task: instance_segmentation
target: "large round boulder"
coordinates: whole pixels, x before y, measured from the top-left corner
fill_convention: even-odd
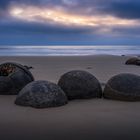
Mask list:
[[[139,65],[140,63],[140,59],[136,57],[134,57],[129,59],[124,63],[127,65]]]
[[[66,94],[68,98],[68,99],[72,100],[70,99],[81,99],[96,98],[100,98],[102,95],[102,91],[101,86],[99,82],[93,75],[88,72],[77,70],[73,71],[71,71],[62,75],[59,81],[58,80],[58,84],[63,90]]]
[[[24,86],[33,81],[34,81],[34,78],[30,71],[27,68],[20,64],[11,62],[6,62],[8,63],[4,63],[0,65],[0,94],[3,95],[14,95],[18,94],[18,93]]]
[[[104,98],[117,100],[132,101],[139,101],[140,99],[140,76],[132,74],[127,73],[125,74],[120,74],[113,77],[108,81],[105,87],[103,94]]]
[[[36,108],[40,108],[55,107],[65,105],[67,102],[67,98],[65,94],[61,88],[57,85],[53,83],[46,81],[34,81],[25,86],[19,93],[16,99],[15,104],[23,106],[30,106]]]

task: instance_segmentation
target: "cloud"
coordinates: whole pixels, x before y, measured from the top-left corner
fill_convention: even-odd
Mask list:
[[[0,42],[6,43],[7,38],[11,44],[17,43],[38,44],[38,43],[42,44],[49,43],[53,42],[55,44],[59,43],[64,44],[78,44],[78,42],[82,44],[91,44],[93,43],[98,44],[118,42],[123,44],[125,41],[129,42],[130,44],[140,38],[140,29],[139,25],[140,19],[140,0],[0,0]],[[15,11],[15,16],[10,13],[11,7],[16,7],[23,8],[24,12],[23,14],[19,14],[21,9]],[[48,13],[42,14],[45,9],[53,11],[53,14],[47,17],[46,14]],[[35,11],[30,8],[35,7],[37,11],[35,15]],[[130,41],[132,37],[133,39],[131,42],[127,41],[129,37]]]
[[[113,15],[122,18],[135,19],[139,19],[140,17],[140,1],[138,0],[105,0],[65,0],[27,0],[0,0],[0,9],[5,9],[9,8],[10,5],[16,5],[24,4],[28,6],[31,5],[35,5],[39,7],[43,7],[41,6],[47,7],[51,7],[60,8],[71,13],[80,14],[85,14],[89,15],[100,14]],[[6,13],[6,10],[5,11]]]
[[[120,27],[114,27],[112,30],[112,32],[115,34],[119,34],[117,35],[124,37],[122,36],[135,37],[140,37],[140,26],[136,26],[134,27],[122,27],[124,28]]]
[[[14,19],[12,18],[13,19],[6,18],[8,19],[3,20],[3,22],[0,22],[0,34],[11,34],[24,33],[22,34],[26,33],[43,34],[60,34],[58,33],[67,34],[88,34],[86,33],[90,34],[91,30],[91,28],[85,27],[77,27],[69,26],[69,27],[56,24],[45,23],[44,25],[44,23],[34,22],[29,22],[21,20]],[[92,28],[92,32],[97,30],[97,28]],[[9,21],[10,20],[10,23]]]
[[[132,1],[128,0],[129,1],[123,0],[125,1],[119,1],[111,2],[100,10],[106,13],[104,14],[111,14],[120,18],[133,19],[140,19],[140,1],[136,0],[135,1],[131,0]]]

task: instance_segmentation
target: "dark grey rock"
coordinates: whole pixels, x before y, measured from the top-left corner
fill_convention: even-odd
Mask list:
[[[113,77],[108,81],[105,87],[103,94],[104,98],[117,100],[132,101],[140,101],[140,76],[132,74],[127,73],[125,74],[120,74]]]
[[[29,106],[37,108],[41,108],[54,107],[65,105],[67,102],[67,98],[65,94],[61,88],[57,85],[53,83],[46,81],[35,81],[33,82],[32,82],[27,85],[21,90],[16,99],[15,104],[23,106]]]
[[[137,64],[135,65],[140,66],[140,60],[135,63]]]
[[[125,64],[128,65],[139,65],[140,61],[140,59],[136,57],[135,57],[128,59]]]
[[[0,94],[3,95],[14,95],[18,94],[18,93],[24,86],[33,81],[34,81],[34,78],[30,71],[28,70],[23,66],[19,64],[11,62],[6,62],[8,63],[4,63],[0,65]]]
[[[60,80],[59,80],[58,84],[63,90],[66,94],[68,98],[68,99],[72,100],[70,99],[81,99],[96,98],[100,98],[102,95],[102,91],[101,86],[99,82],[93,75],[88,72],[76,70],[75,71],[71,71],[61,76]]]

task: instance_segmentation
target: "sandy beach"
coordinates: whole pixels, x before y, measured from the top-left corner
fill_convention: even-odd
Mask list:
[[[113,140],[129,140],[140,139],[140,102],[129,102],[115,101],[103,99],[77,100],[70,101],[67,105],[60,107],[56,108],[38,109],[34,109],[30,107],[24,107],[16,106],[14,103],[16,96],[6,96],[0,95],[0,139],[3,140],[55,140],[98,140],[102,139]],[[59,79],[61,75],[71,70],[84,70],[89,72],[93,74],[103,85],[113,76],[117,74],[124,73],[131,73],[135,74],[140,75],[140,66],[125,65],[125,61],[131,57],[127,56],[99,55],[96,55],[94,56],[63,56],[35,57],[0,57],[0,63],[7,62],[16,62],[35,67],[31,70],[36,80],[47,80],[56,83]]]

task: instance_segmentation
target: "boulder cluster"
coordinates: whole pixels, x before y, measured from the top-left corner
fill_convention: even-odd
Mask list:
[[[102,93],[102,88],[100,83],[95,76],[94,76],[90,73],[85,71],[77,70],[71,71],[66,73],[61,76],[57,84],[47,81],[39,80],[41,81],[35,81],[33,76],[31,72],[28,70],[33,67],[30,67],[21,65],[16,63],[10,62],[8,62],[0,65],[0,94],[3,95],[17,95],[15,102],[16,105],[25,106],[30,106],[36,108],[41,108],[56,107],[64,105],[68,103],[68,100],[78,99],[82,99],[103,98],[116,100],[129,101],[140,101],[140,76],[128,73],[121,74],[113,76],[105,85],[103,92]]]
[[[87,72],[83,71],[71,71],[61,76],[60,80],[59,80],[58,84],[55,84],[48,81],[35,81],[28,84],[20,91],[16,99],[15,104],[25,106],[29,106],[37,108],[40,108],[55,107],[64,105],[68,103],[68,100],[75,99],[81,99],[98,98],[102,97],[102,90],[99,81],[91,74]]]

